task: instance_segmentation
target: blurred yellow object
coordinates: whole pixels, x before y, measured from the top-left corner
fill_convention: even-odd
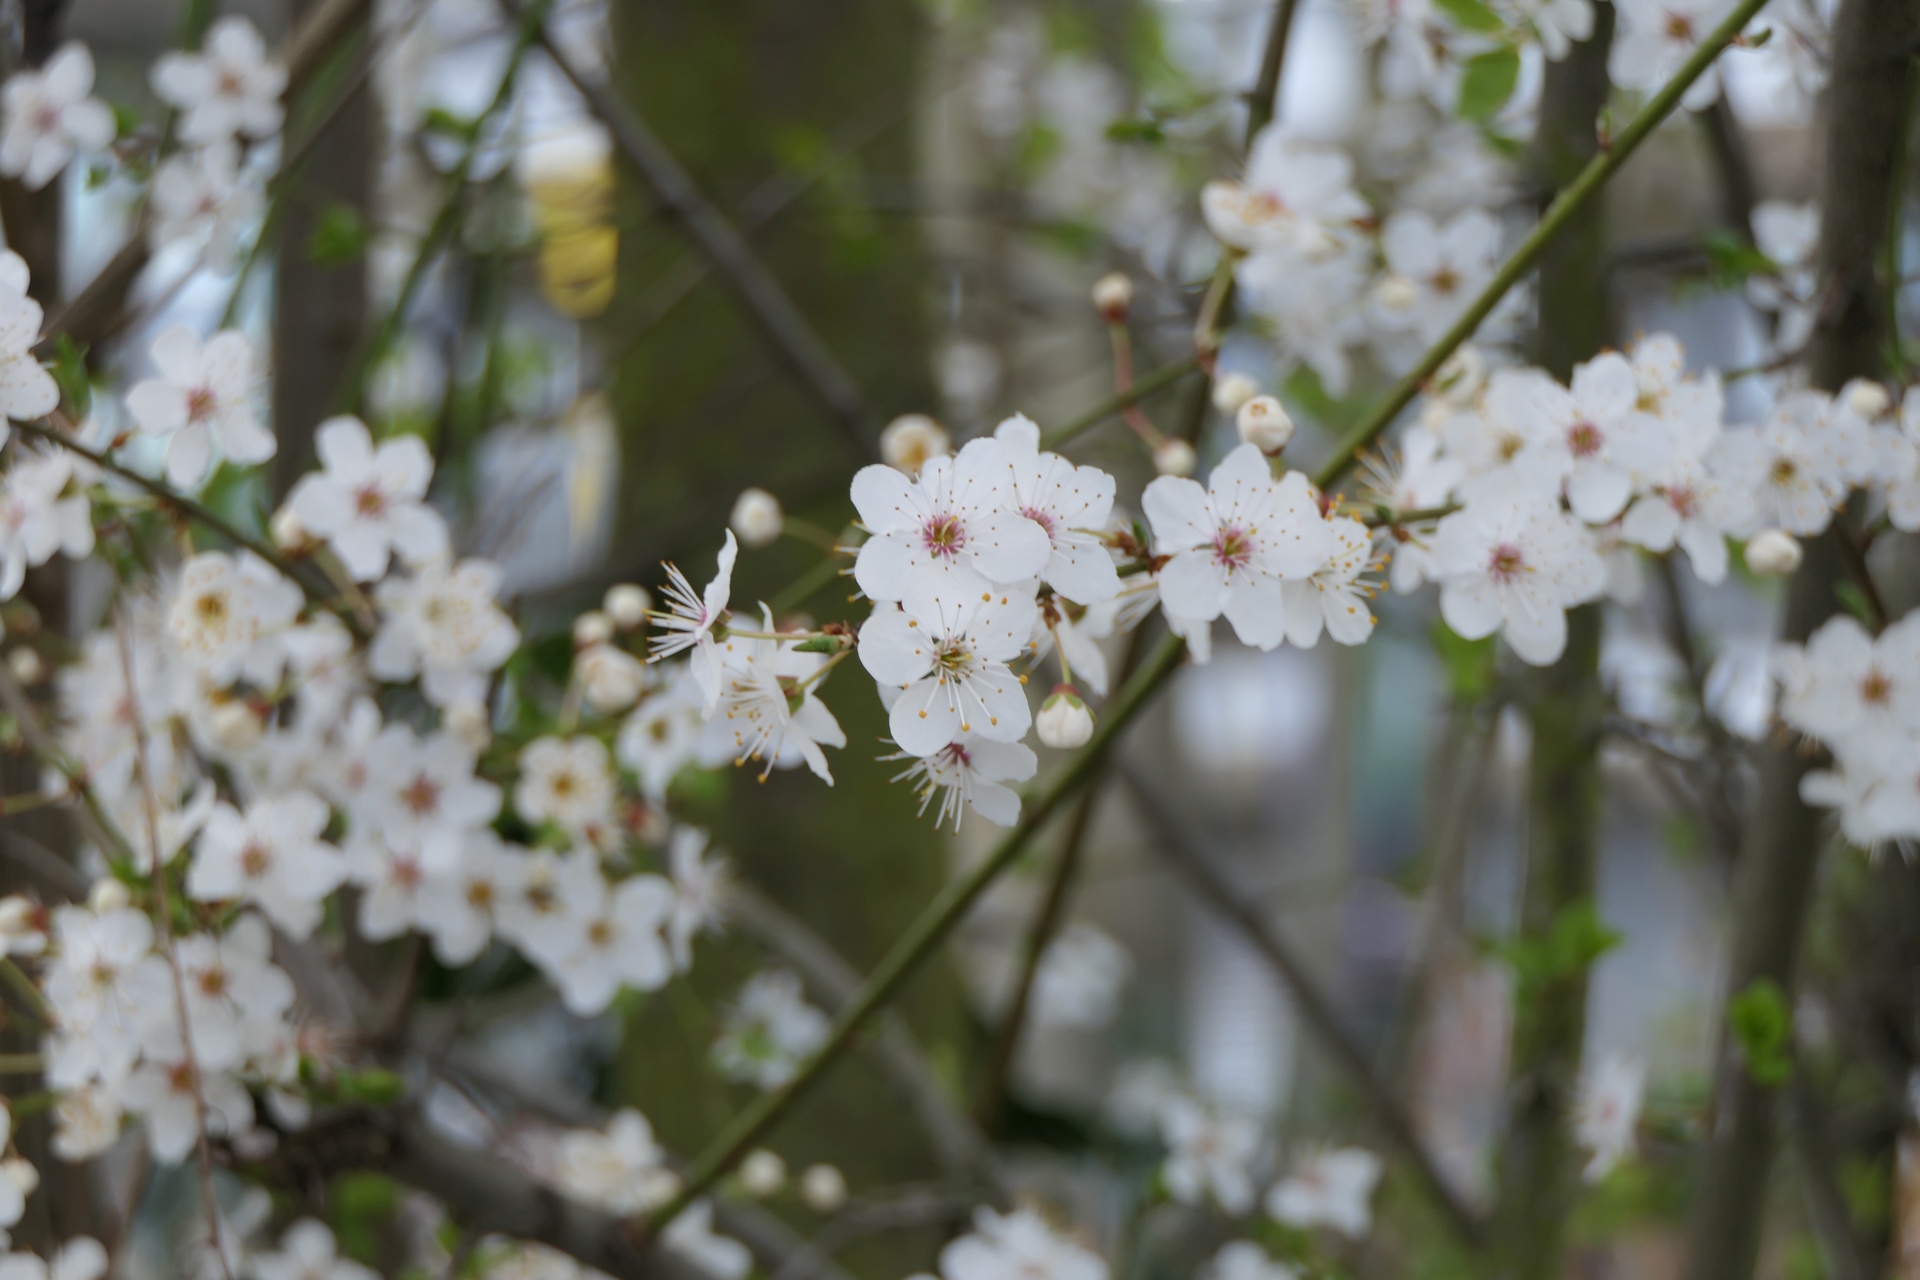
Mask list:
[[[539,273],[543,294],[558,312],[578,320],[601,315],[610,303],[617,280],[618,231],[610,222],[615,187],[609,142],[597,128],[585,127],[531,142],[523,154],[520,172],[540,237]]]

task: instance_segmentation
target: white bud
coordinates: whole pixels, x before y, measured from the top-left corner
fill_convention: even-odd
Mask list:
[[[1279,454],[1287,447],[1295,433],[1295,424],[1280,401],[1273,396],[1261,395],[1253,398],[1241,406],[1236,416],[1236,427],[1241,441],[1255,445],[1263,453],[1271,457]]]
[[[15,894],[0,899],[0,954],[36,954],[45,949],[46,939],[37,924],[38,912],[33,902],[21,895]]]
[[[1476,399],[1486,382],[1486,359],[1476,346],[1464,345],[1455,350],[1443,363],[1432,380],[1432,389],[1448,402],[1456,407],[1468,407]]]
[[[1768,529],[1755,534],[1745,545],[1745,558],[1748,569],[1755,574],[1773,576],[1786,576],[1795,572],[1801,565],[1804,555],[1801,545],[1792,535],[1777,529]]]
[[[1057,749],[1072,749],[1085,745],[1092,735],[1094,724],[1093,716],[1072,684],[1059,684],[1044,702],[1035,722],[1038,737],[1044,745]]]
[[[476,699],[461,699],[450,704],[442,711],[442,726],[458,740],[476,753],[484,751],[491,741],[490,717],[484,704]]]
[[[30,1195],[40,1186],[40,1174],[32,1163],[24,1158],[15,1156],[0,1163],[0,1169],[19,1189],[23,1195]]]
[[[276,548],[291,554],[302,554],[312,550],[318,542],[299,520],[289,504],[283,506],[275,512],[270,521],[269,531]]]
[[[1374,294],[1376,303],[1386,311],[1397,312],[1409,310],[1419,302],[1419,293],[1417,285],[1406,277],[1398,275],[1388,275],[1376,286]]]
[[[784,515],[779,502],[771,493],[759,488],[748,488],[739,495],[729,517],[729,526],[744,545],[750,548],[765,547],[780,538],[784,523]]]
[[[1155,448],[1153,455],[1154,467],[1159,474],[1186,478],[1192,474],[1197,463],[1196,455],[1192,446],[1182,439],[1168,438]]]
[[[776,1152],[762,1148],[749,1152],[740,1166],[740,1181],[747,1193],[757,1198],[766,1198],[777,1194],[785,1184],[787,1171],[784,1161]]]
[[[633,656],[609,644],[600,644],[583,651],[576,661],[575,670],[584,699],[592,709],[603,714],[618,713],[632,707],[646,687],[648,669]]]
[[[214,709],[210,719],[211,736],[216,744],[224,751],[231,753],[245,752],[257,744],[262,736],[264,727],[258,714],[244,701],[235,699],[223,702]]]
[[[1867,379],[1853,379],[1842,390],[1842,396],[1847,406],[1861,417],[1871,422],[1887,414],[1892,406],[1891,396],[1881,384]]]
[[[951,451],[948,435],[936,420],[924,414],[909,414],[895,418],[882,432],[879,443],[883,460],[888,464],[910,475],[915,475],[929,458],[947,455]]]
[[[835,1166],[823,1163],[814,1165],[805,1170],[800,1179],[799,1189],[802,1200],[812,1209],[823,1214],[836,1212],[845,1202],[848,1195],[847,1183],[842,1173]]]
[[[93,882],[89,889],[88,900],[89,909],[96,914],[102,915],[121,910],[130,905],[131,895],[126,885],[113,876],[103,876]]]
[[[612,639],[615,629],[614,620],[607,614],[600,611],[589,611],[580,615],[573,624],[572,635],[576,649],[585,649],[608,642]]]
[[[1096,281],[1091,292],[1091,298],[1096,309],[1108,323],[1118,323],[1126,318],[1133,302],[1134,286],[1129,277],[1123,273],[1114,272],[1103,276]]]
[[[608,588],[603,601],[603,610],[622,630],[631,630],[643,625],[651,608],[651,597],[645,589],[635,584],[621,583]]]
[[[45,676],[46,670],[45,663],[36,650],[23,645],[12,650],[8,656],[8,669],[16,681],[23,685],[29,686],[37,684]]]
[[[1213,406],[1222,414],[1234,414],[1245,404],[1260,394],[1258,382],[1246,375],[1237,373],[1228,373],[1216,379],[1212,386],[1211,397]]]

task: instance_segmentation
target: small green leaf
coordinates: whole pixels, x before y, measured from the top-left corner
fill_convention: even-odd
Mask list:
[[[1776,263],[1737,235],[1724,231],[1717,231],[1707,235],[1704,246],[1708,257],[1710,282],[1719,288],[1730,288],[1739,285],[1752,276],[1776,274],[1779,269]]]
[[[1784,1083],[1791,1071],[1790,1041],[1792,1024],[1791,1013],[1781,987],[1762,977],[1729,1000],[1727,1011],[1729,1028],[1741,1048],[1749,1073],[1756,1082],[1769,1086]]]
[[[1477,55],[1467,61],[1464,66],[1457,112],[1463,118],[1476,121],[1487,121],[1497,114],[1511,97],[1517,85],[1521,66],[1518,51],[1508,46]]]
[[[404,1079],[395,1072],[379,1068],[371,1068],[338,1075],[336,1079],[336,1092],[343,1101],[361,1102],[373,1105],[391,1105],[405,1096],[406,1088]]]
[[[1845,611],[1870,627],[1876,626],[1878,621],[1871,603],[1862,588],[1856,583],[1849,580],[1835,582],[1833,589],[1836,597]]]
[[[1541,987],[1581,971],[1620,943],[1621,935],[1604,924],[1593,901],[1584,899],[1561,910],[1544,937],[1511,939],[1495,947],[1493,952],[1510,966],[1523,992],[1537,992]]]
[[[1436,6],[1457,25],[1466,31],[1488,33],[1504,31],[1507,25],[1490,7],[1478,0],[1436,0]]]
[[[1446,667],[1450,697],[1456,704],[1469,705],[1482,701],[1491,693],[1496,673],[1497,651],[1496,638],[1492,635],[1476,640],[1464,639],[1437,620],[1431,632],[1435,650]]]
[[[322,212],[308,238],[306,247],[310,260],[322,265],[339,265],[356,259],[364,252],[370,237],[369,230],[357,211],[346,204],[332,204]]]
[[[843,645],[839,637],[830,635],[815,636],[793,645],[793,652],[832,654],[838,652]]]
[[[1106,135],[1113,142],[1158,145],[1165,141],[1166,135],[1160,124],[1152,119],[1125,119],[1113,121],[1107,128]]]
[[[86,361],[87,348],[75,343],[69,335],[61,334],[55,342],[54,359],[50,371],[72,416],[77,420],[84,419],[89,412],[91,397],[91,384]]]

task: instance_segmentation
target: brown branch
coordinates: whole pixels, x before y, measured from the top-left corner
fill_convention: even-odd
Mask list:
[[[1156,848],[1184,876],[1191,887],[1269,961],[1289,987],[1302,1018],[1350,1081],[1389,1144],[1401,1155],[1454,1234],[1470,1247],[1479,1248],[1484,1241],[1484,1226],[1478,1215],[1463,1201],[1426,1150],[1410,1117],[1376,1072],[1366,1053],[1347,1031],[1301,959],[1253,903],[1246,892],[1231,882],[1210,857],[1192,843],[1184,827],[1137,768],[1123,762],[1117,768],[1147,821]]]
[[[627,101],[603,83],[579,70],[555,43],[543,23],[539,37],[543,49],[612,134],[616,146],[651,187],[656,197],[679,221],[732,290],[780,358],[809,389],[864,454],[877,456],[877,445],[862,392],[797,309],[777,280],[740,234],[698,188],[678,160]],[[524,0],[499,0],[505,12],[521,19],[528,9]]]

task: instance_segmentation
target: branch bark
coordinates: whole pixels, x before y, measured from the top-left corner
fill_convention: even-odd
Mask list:
[[[1843,0],[1834,23],[1832,70],[1828,92],[1819,265],[1824,297],[1831,298],[1809,347],[1808,368],[1813,385],[1835,390],[1852,377],[1879,374],[1889,329],[1885,290],[1877,279],[1914,80],[1913,44],[1920,29],[1920,0]],[[1821,817],[1800,799],[1799,784],[1813,761],[1784,739],[1766,749],[1741,860],[1727,990],[1731,997],[1762,981],[1774,983],[1792,1005],[1821,840]],[[1748,1280],[1754,1273],[1765,1217],[1762,1208],[1776,1142],[1782,1089],[1753,1079],[1730,1032],[1723,1032],[1714,1085],[1713,1118],[1695,1205],[1686,1280]],[[1801,641],[1839,609],[1834,587],[1847,573],[1839,541],[1848,532],[1838,525],[1807,544],[1804,562],[1789,584],[1780,631],[1786,641]]]

